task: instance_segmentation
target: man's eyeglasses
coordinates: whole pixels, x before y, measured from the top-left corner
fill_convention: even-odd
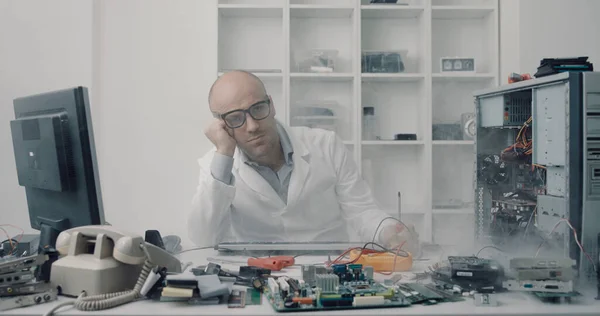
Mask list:
[[[246,113],[250,115],[254,120],[262,120],[266,118],[270,115],[270,100],[268,97],[267,99],[256,103],[252,105],[247,109],[243,110],[234,110],[223,114],[213,113],[214,117],[222,119],[228,127],[233,129],[238,128],[244,125],[246,121]]]

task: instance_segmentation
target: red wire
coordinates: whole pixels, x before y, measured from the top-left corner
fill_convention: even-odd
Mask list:
[[[392,271],[383,271],[377,272],[384,275],[391,275],[395,272],[395,268],[396,262],[402,247],[403,247],[406,242],[404,240],[400,246],[396,248],[397,250],[395,254],[393,263],[392,267]]]
[[[555,225],[553,229],[548,236],[552,235],[561,222],[566,222],[572,231],[576,243],[580,249],[585,255],[590,262],[595,273],[597,271],[597,267],[596,267],[595,263],[589,254],[585,251],[578,238],[576,230],[568,219],[562,218],[562,219],[558,221]],[[542,247],[546,242],[548,238],[545,238],[539,246],[536,253],[535,257],[537,257]]]

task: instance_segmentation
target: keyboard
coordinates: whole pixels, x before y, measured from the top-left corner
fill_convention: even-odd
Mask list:
[[[287,253],[291,252],[296,253],[300,253],[304,252],[309,253],[317,252],[336,253],[345,251],[351,248],[359,247],[360,248],[364,247],[365,242],[340,242],[334,241],[330,242],[326,241],[321,241],[317,242],[223,242],[218,244],[215,249],[222,252],[276,252]]]

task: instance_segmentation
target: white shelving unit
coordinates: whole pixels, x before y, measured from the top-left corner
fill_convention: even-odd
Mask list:
[[[401,193],[401,220],[414,224],[423,240],[446,244],[465,243],[474,224],[473,189],[474,142],[462,139],[442,140],[435,139],[432,130],[434,124],[460,124],[461,114],[474,112],[473,91],[499,84],[499,20],[498,0],[409,0],[407,5],[395,4],[370,4],[368,0],[219,0],[219,74],[230,69],[248,69],[263,79],[275,103],[278,119],[291,125],[294,121],[292,116],[297,102],[325,101],[337,103],[336,114],[337,132],[359,163],[364,178],[369,182],[382,209],[393,215],[398,215],[398,192]],[[403,51],[404,71],[399,73],[362,73],[361,56],[362,51]],[[298,52],[309,49],[332,49],[338,52],[333,72],[328,73],[301,72],[296,63],[302,56]],[[468,74],[440,72],[440,57],[475,57],[477,72]],[[366,106],[374,106],[380,138],[376,140],[362,140],[362,108]],[[394,141],[394,134],[412,133],[417,135],[417,140]]]

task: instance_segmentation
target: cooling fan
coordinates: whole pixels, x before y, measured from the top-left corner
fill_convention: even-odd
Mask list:
[[[490,155],[483,158],[480,163],[479,172],[479,177],[484,180],[487,184],[492,185],[497,185],[506,182],[508,178],[508,172],[506,164],[500,157],[499,155]]]
[[[463,132],[463,139],[466,140],[472,140],[475,138],[476,130],[476,124],[475,117],[474,113],[463,113],[461,116],[461,120]]]

